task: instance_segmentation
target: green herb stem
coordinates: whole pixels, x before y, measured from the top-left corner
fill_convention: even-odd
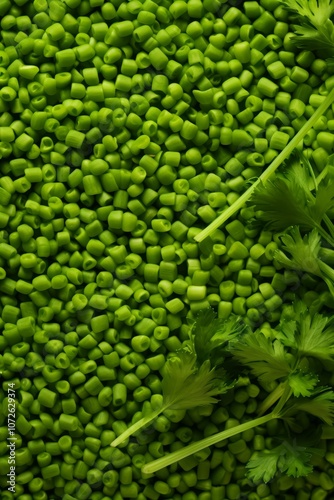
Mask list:
[[[320,261],[319,264],[321,271],[327,275],[333,282],[334,280],[334,270],[329,265],[324,262]]]
[[[323,218],[323,220],[325,223],[332,237],[334,237],[334,225],[327,214],[325,214]]]
[[[325,230],[321,225],[317,225],[316,227],[319,233],[330,245],[334,246],[334,240]]]
[[[334,250],[326,248],[321,248],[319,254],[319,256],[326,264],[330,266],[334,266]]]
[[[334,270],[327,264],[319,259],[318,260],[318,264],[320,269],[323,274],[323,278],[327,285],[332,295],[334,296],[334,285],[333,287],[334,279]]]
[[[318,186],[325,177],[327,176],[328,172],[328,165],[326,165],[326,166],[320,173],[317,177],[316,180],[316,185]]]
[[[116,447],[136,432],[148,424],[158,416],[164,411],[166,410],[166,407],[162,407],[161,409],[157,410],[150,414],[142,418],[138,421],[132,425],[112,442],[110,446]]]
[[[270,408],[282,397],[285,390],[285,384],[281,383],[271,392],[259,406],[258,411],[258,415],[262,415],[267,412],[269,408]]]
[[[279,418],[276,411],[269,414],[239,425],[193,443],[183,448],[147,464],[143,466],[142,471],[147,474],[154,473],[159,470],[183,459],[219,442],[255,427],[263,425],[273,419]]]
[[[217,229],[241,208],[249,199],[256,188],[261,183],[267,181],[270,177],[287,157],[288,157],[304,137],[334,101],[334,87],[324,101],[309,119],[291,140],[287,145],[262,174],[239,198],[239,199],[220,215],[202,231],[193,238],[198,242],[201,242]]]
[[[277,405],[276,406],[271,414],[275,414],[277,418],[279,417],[281,413],[284,406],[289,399],[292,395],[292,391],[290,386],[287,381],[284,384],[284,391],[282,396],[279,400]]]

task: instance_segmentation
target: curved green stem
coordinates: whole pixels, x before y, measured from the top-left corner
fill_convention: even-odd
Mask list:
[[[116,447],[136,432],[149,423],[153,420],[167,408],[164,407],[158,410],[157,410],[149,415],[142,418],[137,422],[132,425],[112,442],[110,446]]]
[[[264,424],[273,419],[279,418],[276,411],[271,413],[224,431],[218,433],[214,435],[191,444],[183,448],[147,464],[145,464],[141,470],[147,474],[153,473],[200,451],[203,449],[220,442],[235,435]]]
[[[247,202],[258,185],[262,182],[267,181],[285,159],[290,155],[295,148],[323,114],[334,101],[334,87],[324,101],[309,119],[291,140],[283,150],[273,161],[257,180],[241,195],[237,201],[221,214],[207,227],[197,235],[194,237],[197,242],[201,242],[213,232],[217,229],[241,208]]]

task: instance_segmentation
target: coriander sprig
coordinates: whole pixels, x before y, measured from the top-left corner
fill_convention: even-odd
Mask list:
[[[330,0],[281,0],[284,7],[292,13],[295,17],[293,24],[295,35],[291,40],[298,48],[313,51],[317,51],[321,57],[326,58],[334,56],[334,25],[331,18],[334,12],[334,3]]]
[[[264,184],[260,184],[251,198],[255,210],[260,211],[257,215],[257,219],[264,222],[267,228],[274,231],[284,231],[291,226],[298,225],[302,231],[309,231],[315,228],[319,233],[330,245],[334,246],[334,240],[332,236],[334,228],[326,213],[334,206],[334,185],[325,178],[318,184],[315,179],[311,165],[302,153],[295,152],[284,165],[284,171],[280,174],[269,180]],[[331,233],[326,232],[322,225],[324,221]]]
[[[334,206],[334,185],[331,180],[332,172],[332,157],[330,157],[325,168],[326,174],[319,181],[315,178],[311,164],[302,153],[296,152],[285,162],[283,171],[265,184],[260,184],[251,197],[251,201],[254,205],[258,222],[263,222],[268,229],[275,231],[285,231],[280,237],[282,245],[280,249],[275,252],[274,259],[286,268],[313,274],[324,280],[334,297],[334,272],[325,260],[332,261],[332,250],[322,248],[321,243],[322,239],[334,247],[334,226],[328,214]],[[303,237],[301,233],[311,231]],[[323,227],[327,226],[328,231]]]
[[[298,226],[295,226],[288,232],[280,237],[283,244],[282,248],[277,250],[274,255],[274,259],[279,263],[285,267],[297,271],[303,271],[317,276],[323,279],[334,298],[334,270],[326,263],[321,258],[321,238],[316,229],[302,237]]]
[[[330,19],[334,11],[334,3],[330,0],[281,0],[284,7],[295,15],[297,20],[293,26],[295,31],[295,35],[291,40],[300,48],[313,51],[317,50],[327,59],[334,56],[334,25],[331,19]],[[208,226],[195,237],[196,241],[200,242],[209,236],[245,205],[259,185],[266,182],[283,162],[289,157],[292,152],[316,123],[319,118],[324,114],[334,101],[334,88],[329,93],[324,101],[286,146],[261,175],[229,208],[225,210]]]
[[[116,447],[136,432],[151,422],[162,413],[167,410],[186,410],[212,404],[218,401],[214,396],[225,393],[232,387],[233,383],[229,382],[227,376],[221,368],[222,362],[222,357],[217,355],[218,348],[247,329],[237,316],[228,320],[220,320],[211,308],[200,313],[193,325],[190,335],[190,340],[184,348],[176,352],[174,356],[168,359],[164,367],[162,386],[163,399],[161,406],[133,424],[112,442],[111,446]]]
[[[163,403],[161,407],[147,415],[132,425],[112,442],[110,445],[116,447],[136,432],[149,423],[166,410],[185,410],[200,406],[212,404],[218,402],[214,396],[227,390],[229,386],[222,384],[216,386],[215,372],[210,367],[210,363],[206,360],[198,369],[196,366],[196,354],[192,351],[179,351],[174,357],[168,360],[164,369],[164,375],[162,383]]]
[[[313,468],[310,461],[315,453],[321,456],[321,451],[316,449],[301,446],[295,443],[291,444],[286,441],[270,450],[265,450],[254,453],[246,466],[248,470],[248,477],[254,482],[262,481],[267,484],[278,472],[283,473],[295,477],[305,476],[312,472]]]
[[[159,459],[143,466],[142,471],[146,473],[153,473],[203,449],[242,432],[264,424],[275,419],[283,419],[292,430],[295,426],[294,417],[303,411],[321,420],[331,427],[334,423],[334,391],[320,386],[317,374],[309,371],[310,359],[315,358],[322,360],[333,359],[334,349],[334,330],[329,319],[319,314],[311,317],[304,304],[295,303],[295,321],[283,317],[277,331],[273,331],[271,337],[267,337],[259,329],[255,332],[246,331],[241,337],[232,339],[228,349],[235,359],[243,365],[260,381],[280,381],[274,397],[266,399],[262,411],[274,406],[273,410],[269,413],[191,444]],[[313,469],[308,463],[313,451],[297,448],[291,445],[287,448],[279,448],[268,453],[254,455],[249,462],[249,477],[256,481],[261,479],[266,482],[273,478],[277,470],[296,477],[308,474]],[[266,467],[266,460],[270,460],[270,467]]]
[[[231,217],[247,203],[255,190],[261,183],[265,183],[277,169],[290,155],[316,123],[319,118],[324,114],[334,101],[334,87],[329,93],[325,99],[309,119],[267,168],[255,182],[229,207],[225,210],[212,222],[202,231],[193,238],[198,242],[201,242],[227,221]]]

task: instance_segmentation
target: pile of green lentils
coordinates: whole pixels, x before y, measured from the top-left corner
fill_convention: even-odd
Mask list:
[[[278,243],[274,234],[250,224],[255,212],[248,206],[238,216],[199,245],[193,238],[238,198],[252,180],[260,175],[323,101],[333,81],[334,70],[312,52],[295,50],[287,13],[278,0],[231,2],[220,0],[33,0],[0,0],[0,378],[0,478],[1,500],[160,500],[276,500],[322,500],[334,494],[334,443],[323,440],[324,457],[316,459],[314,472],[305,479],[280,476],[269,484],[254,484],[246,478],[246,464],[254,450],[265,450],[284,429],[276,422],[245,432],[150,476],[141,475],[141,465],[180,447],[256,416],[259,403],[276,386],[267,384],[258,385],[246,377],[216,405],[186,412],[168,411],[149,427],[116,449],[109,446],[113,439],[151,407],[151,398],[161,393],[161,371],[167,358],[188,338],[190,324],[199,311],[213,306],[221,319],[236,313],[254,328],[270,329],[276,325],[286,304],[301,296],[308,305],[319,299],[332,308],[324,287],[314,279],[281,269],[272,259]],[[305,137],[302,147],[320,174],[334,145],[334,114],[331,108]],[[15,441],[15,487],[11,487],[11,443]],[[305,416],[299,421],[307,434],[312,425]]]

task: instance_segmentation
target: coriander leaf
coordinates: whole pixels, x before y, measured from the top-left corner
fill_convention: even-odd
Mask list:
[[[311,396],[314,389],[318,382],[318,377],[313,374],[309,373],[304,373],[300,371],[296,372],[290,374],[288,378],[288,383],[295,397],[301,396],[306,397]]]
[[[329,425],[334,425],[334,392],[326,389],[322,389],[321,392],[318,390],[313,398],[302,398],[294,399],[288,402],[285,409],[283,411],[283,419],[286,415],[288,417],[297,413],[301,411],[304,411],[320,419],[324,422]]]
[[[313,230],[308,234],[302,237],[300,233],[299,227],[295,227],[291,228],[290,233],[287,233],[281,236],[281,240],[283,244],[283,250],[278,250],[275,252],[274,259],[285,267],[299,271],[303,271],[320,277],[324,280],[328,287],[330,292],[334,297],[334,271],[318,257],[321,249],[319,233],[315,230]],[[286,252],[290,253],[291,257],[287,256]]]
[[[302,187],[293,181],[289,183],[283,178],[277,177],[268,181],[264,184],[261,183],[255,191],[251,199],[251,203],[253,204],[256,211],[261,211],[261,213],[257,214],[257,218],[265,222],[267,227],[274,231],[282,231],[293,225],[299,225],[303,230],[307,231],[314,228],[319,223],[313,219],[312,213],[308,208],[308,200]]]
[[[289,161],[291,158],[291,164],[287,166],[287,172],[289,175],[293,175],[297,182],[299,182],[305,190],[310,191],[314,190],[317,191],[318,187],[318,182],[313,168],[309,159],[305,156],[303,152],[297,149],[296,149],[294,154],[290,156]],[[293,157],[295,157],[297,161],[293,161]],[[285,162],[286,165],[289,162]]]
[[[113,446],[117,446],[143,427],[147,425],[160,414],[168,409],[181,410],[185,410],[205,405],[209,405],[218,401],[213,396],[227,392],[231,387],[223,379],[217,378],[215,370],[210,368],[210,361],[205,361],[198,369],[195,351],[187,350],[181,350],[174,356],[168,359],[164,366],[163,371],[162,389],[163,399],[162,405],[157,409],[146,415],[127,429],[110,444]]]
[[[217,322],[217,329],[215,333],[211,338],[211,350],[215,349],[223,344],[228,342],[238,337],[247,331],[250,331],[249,327],[244,322],[241,317],[231,315],[228,319],[224,320],[218,319]]]
[[[320,276],[321,276],[321,271],[318,262],[318,256],[320,248],[320,236],[316,230],[311,231],[308,235],[301,236],[299,227],[295,226],[287,233],[281,236],[281,240],[283,244],[283,250],[291,254],[291,259],[281,250],[277,251],[274,256],[275,259],[286,267],[297,270],[304,271]]]
[[[284,442],[284,447],[286,448],[286,452],[284,456],[284,463],[282,467],[281,471],[287,474],[288,476],[292,476],[296,478],[307,475],[312,472],[313,468],[309,463],[313,455],[312,450],[298,445],[291,446],[288,442]]]
[[[255,191],[251,201],[255,202],[255,210],[263,211],[259,218],[267,223],[268,226],[279,231],[284,230],[293,225],[298,225],[307,230],[312,229],[322,221],[322,215],[319,220],[314,218],[314,214],[308,204],[314,200],[311,190],[315,185],[313,171],[309,161],[296,149],[284,163],[281,173],[265,184],[261,184]]]
[[[324,181],[319,184],[316,195],[314,203],[311,208],[314,213],[314,218],[320,223],[327,211],[334,207],[334,182],[324,182]]]
[[[308,314],[303,314],[299,320],[299,329],[297,338],[298,350],[301,354],[310,356],[325,360],[331,360],[334,356],[334,327],[329,323],[329,319],[319,314],[311,316]],[[329,324],[328,328],[325,327]]]
[[[186,410],[212,404],[218,402],[214,396],[228,391],[234,385],[226,381],[226,375],[221,366],[223,359],[220,350],[222,344],[233,338],[246,328],[239,318],[233,317],[225,321],[218,319],[212,308],[200,313],[195,323],[194,330],[188,343],[166,362],[163,368],[162,391],[163,398],[162,405],[133,424],[112,442],[111,446],[117,446],[133,434],[148,424],[160,414],[168,409],[181,410]]]
[[[307,18],[314,26],[320,26],[324,24],[326,20],[330,18],[334,11],[334,5],[331,0],[282,0],[282,2],[285,6],[285,7],[299,15],[299,16]]]
[[[321,360],[334,360],[334,325],[331,319],[318,313],[310,313],[307,307],[303,302],[299,301],[294,306],[295,320],[291,320],[283,319],[275,332],[276,338],[280,339],[284,346],[290,347],[298,351],[299,355],[304,356],[309,356],[317,358]]]
[[[313,198],[312,190],[315,189],[317,190],[317,183],[313,169],[310,161],[306,158],[304,154],[297,149],[295,149],[288,159],[282,164],[281,174],[277,174],[277,176],[284,179],[287,185],[292,184],[296,184],[300,186],[304,192],[306,196],[306,198],[312,200]]]
[[[261,332],[257,332],[244,335],[242,340],[231,345],[231,349],[233,356],[241,362],[249,367],[255,376],[259,377],[259,380],[273,381],[289,375],[291,368],[287,354],[282,343],[278,340],[272,341],[264,336]]]
[[[296,36],[292,38],[293,43],[298,47],[302,49],[309,50],[318,51],[321,56],[325,58],[328,58],[334,55],[334,27],[332,21],[328,19],[322,27],[314,28],[301,20],[300,25],[293,24],[293,28]]]
[[[276,473],[279,471],[288,475],[289,476],[297,477],[306,476],[313,471],[313,467],[309,463],[313,455],[317,451],[307,447],[299,446],[295,443],[292,445],[285,441],[281,444],[273,449],[254,453],[250,460],[246,466],[249,470],[247,476],[254,482],[262,481],[266,483],[273,479]]]
[[[283,345],[287,347],[296,348],[297,346],[296,340],[296,336],[297,322],[293,320],[286,320],[282,319],[278,327],[275,331],[275,337],[281,341]]]
[[[297,15],[296,22],[293,26],[296,35],[292,40],[298,47],[306,50],[319,51],[324,58],[334,55],[334,27],[330,18],[333,13],[334,9],[333,3],[329,0],[282,0],[283,5],[294,14]]]
[[[218,368],[222,363],[224,358],[222,354],[222,346],[231,340],[241,335],[245,331],[249,329],[240,317],[231,315],[228,319],[224,320],[216,317],[216,313],[210,308],[199,313],[193,326],[191,334],[191,339],[193,344],[193,348],[197,356],[197,361],[200,366],[206,359],[210,361],[212,366]]]
[[[211,350],[211,340],[217,331],[218,323],[216,316],[216,314],[212,308],[210,308],[200,312],[197,317],[193,326],[191,334],[191,339],[195,353],[196,353],[199,364],[210,358]]]
[[[246,466],[248,470],[247,477],[255,483],[262,481],[266,483],[273,479],[278,470],[279,470],[278,463],[281,459],[282,455],[284,452],[280,446],[271,450],[266,450],[259,452],[255,452],[250,459]]]
[[[302,153],[294,152],[284,164],[281,174],[264,184],[260,184],[251,198],[257,211],[257,219],[266,223],[267,228],[277,231],[283,231],[291,226],[298,225],[303,232],[313,229],[317,229],[324,239],[333,245],[334,241],[321,225],[323,221],[329,226],[330,231],[333,231],[333,226],[326,212],[334,206],[334,184],[323,180],[318,187],[311,164]],[[311,191],[315,188],[315,194]]]
[[[184,410],[217,402],[213,396],[228,390],[229,386],[222,384],[218,387],[216,383],[214,370],[210,370],[210,363],[207,361],[202,364],[198,370],[196,367],[196,356],[192,353],[180,351],[176,356],[169,359],[165,365],[162,383],[163,400],[165,408],[172,409]]]
[[[290,156],[289,160],[284,164],[288,167],[285,175],[295,180],[304,190],[307,197],[312,205],[312,212],[316,213],[316,217],[319,223],[319,225],[322,220],[328,228],[332,237],[334,236],[334,226],[327,213],[333,206],[333,195],[334,193],[333,184],[327,177],[333,169],[332,163],[334,158],[334,154],[328,158],[326,167],[322,171],[321,175],[317,179],[310,161],[303,153],[296,149],[295,154]],[[311,193],[315,189],[316,194]],[[295,156],[296,161],[292,160]],[[318,188],[320,185],[320,191]]]

